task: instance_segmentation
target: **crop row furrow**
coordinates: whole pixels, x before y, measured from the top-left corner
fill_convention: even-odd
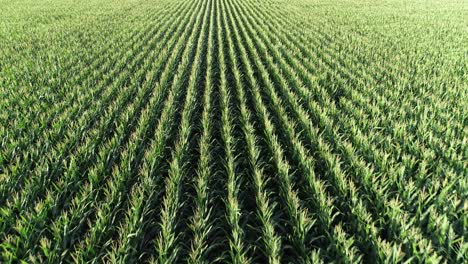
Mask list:
[[[189,221],[188,227],[191,233],[190,246],[187,255],[187,262],[194,264],[197,263],[208,263],[207,252],[210,249],[209,236],[212,231],[213,219],[213,214],[212,212],[213,206],[212,202],[213,196],[210,192],[210,186],[213,180],[213,167],[212,163],[214,158],[211,152],[213,149],[212,145],[213,133],[212,120],[213,116],[213,89],[214,69],[216,41],[214,35],[217,33],[214,28],[219,26],[219,19],[217,5],[216,8],[212,8],[210,14],[211,19],[209,27],[207,53],[207,69],[204,77],[205,79],[202,104],[203,108],[201,116],[201,135],[198,143],[199,153],[199,158],[196,167],[196,176],[193,180],[194,191],[193,204],[193,211]],[[216,27],[214,24],[216,19]]]

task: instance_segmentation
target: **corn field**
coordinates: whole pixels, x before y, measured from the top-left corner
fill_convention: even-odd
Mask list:
[[[0,263],[428,263],[468,263],[468,2],[457,0],[385,0],[170,0],[0,0]]]

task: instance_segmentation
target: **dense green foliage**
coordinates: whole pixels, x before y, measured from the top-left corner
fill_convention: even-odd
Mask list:
[[[323,263],[466,263],[468,259],[468,34],[466,1],[346,0],[88,0],[0,0],[0,263],[9,262],[134,262]]]

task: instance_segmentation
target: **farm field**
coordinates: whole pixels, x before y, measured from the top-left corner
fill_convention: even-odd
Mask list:
[[[0,0],[0,263],[442,263],[468,263],[468,2],[461,0],[382,0],[193,0]]]

